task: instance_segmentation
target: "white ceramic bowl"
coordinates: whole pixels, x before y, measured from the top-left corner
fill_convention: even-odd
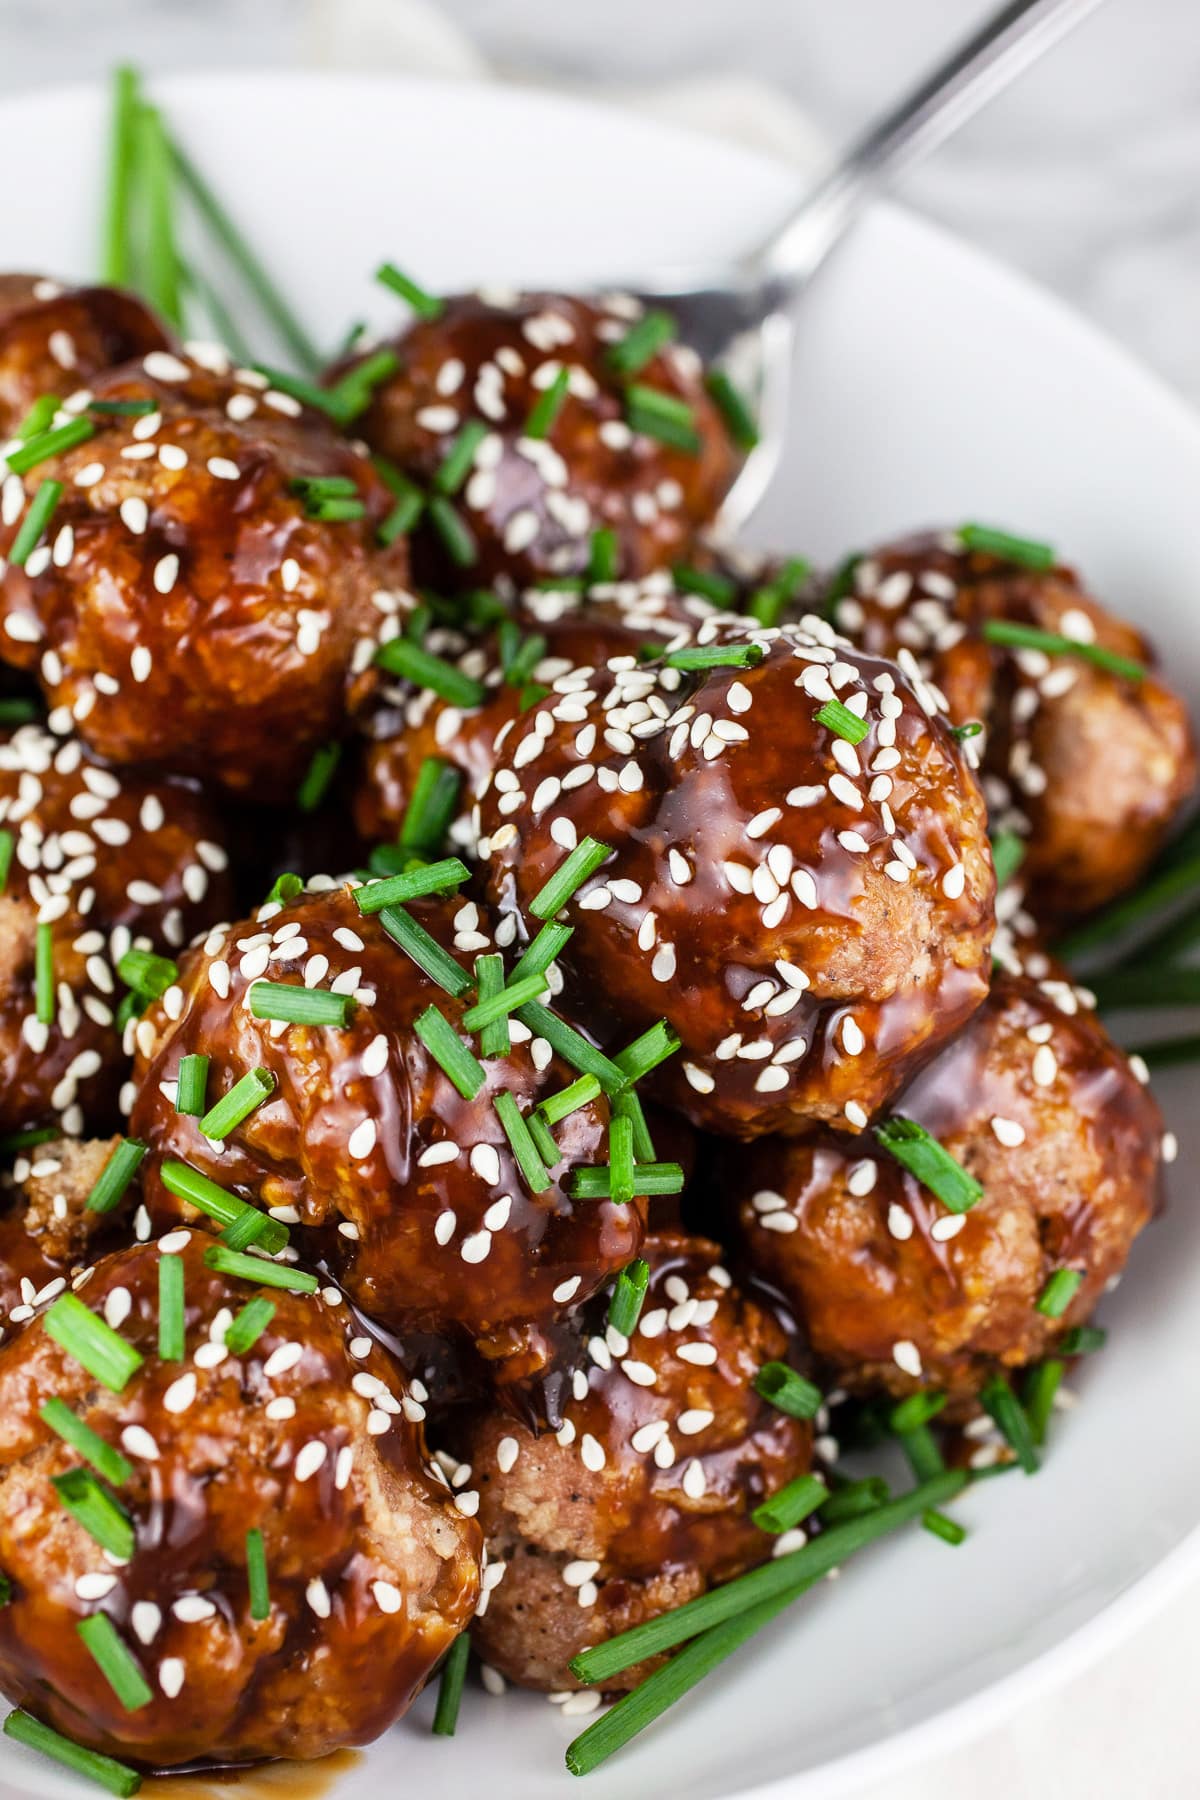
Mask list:
[[[1022,1696],[1079,1667],[1200,1566],[1200,1435],[1192,1431],[1200,1365],[1200,1216],[1191,1190],[1200,1137],[1195,1076],[1183,1071],[1160,1086],[1182,1145],[1172,1212],[1139,1245],[1124,1285],[1103,1307],[1111,1345],[1077,1376],[1083,1404],[1058,1422],[1042,1474],[986,1485],[956,1506],[972,1536],[954,1552],[919,1530],[872,1551],[787,1617],[631,1748],[586,1781],[590,1800],[833,1795],[980,1728]],[[805,302],[790,456],[755,530],[762,542],[827,558],[901,528],[975,517],[1056,541],[1118,609],[1146,625],[1166,651],[1172,675],[1199,701],[1200,422],[1121,353],[1050,299],[903,211],[880,206],[861,225]],[[615,112],[508,89],[338,77],[236,75],[163,82],[165,108],[310,323],[332,346],[350,318],[395,316],[369,271],[388,255],[436,288],[513,278],[569,284],[746,244],[790,197],[789,173],[746,152]],[[337,1781],[337,1800],[372,1800],[382,1792],[536,1800],[570,1791],[562,1749],[580,1725],[535,1697],[469,1692],[453,1743],[429,1737],[431,1697]],[[77,88],[0,106],[7,178],[0,190],[2,263],[80,277],[93,269],[104,124],[102,96]],[[0,1799],[80,1790],[6,1742],[0,1751]],[[37,142],[29,181],[20,179],[22,141]]]

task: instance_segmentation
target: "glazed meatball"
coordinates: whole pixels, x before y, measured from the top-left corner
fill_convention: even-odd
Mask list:
[[[986,621],[1006,620],[1093,644],[1152,668],[1152,654],[1142,635],[1099,605],[1069,567],[1038,569],[964,546],[956,534],[919,536],[876,551],[857,563],[851,592],[836,603],[836,624],[872,653],[911,658],[943,694],[950,718],[961,724],[974,719],[986,724],[986,789],[998,825],[1021,832],[1028,846],[1022,872],[1035,911],[1045,918],[1065,918],[1094,909],[1136,883],[1161,846],[1196,777],[1195,749],[1184,703],[1154,672],[1133,680],[1079,657],[994,645],[980,635]]]
[[[732,1286],[715,1243],[664,1232],[646,1240],[651,1279],[639,1323],[630,1341],[609,1328],[588,1342],[560,1430],[540,1435],[493,1414],[480,1414],[456,1441],[480,1500],[479,1517],[488,1546],[487,1592],[472,1634],[483,1659],[519,1684],[552,1691],[579,1687],[567,1664],[578,1651],[691,1599],[770,1556],[773,1542],[749,1517],[757,1504],[809,1468],[810,1427],[761,1400],[751,1384],[763,1363],[787,1356],[789,1338],[765,1304]],[[613,1688],[637,1685],[645,1664],[612,1679]]]
[[[592,559],[592,532],[604,527],[616,535],[618,573],[632,578],[677,559],[696,531],[714,516],[735,475],[739,459],[720,413],[706,391],[700,361],[690,349],[667,344],[631,377],[615,366],[612,353],[638,318],[635,303],[616,297],[599,305],[555,294],[509,296],[460,295],[443,303],[436,318],[416,322],[392,344],[401,364],[394,375],[375,389],[373,404],[357,424],[366,440],[422,488],[434,481],[464,427],[484,429],[454,501],[471,543],[456,562],[435,527],[438,509],[428,512],[413,541],[418,570],[424,578],[473,588],[503,577],[519,588],[545,577],[582,574]],[[648,435],[630,403],[629,386],[652,390],[681,414],[681,444]],[[530,435],[530,416],[565,368],[569,386],[548,428]]]
[[[965,1213],[954,1213],[880,1146],[825,1135],[805,1143],[763,1143],[725,1170],[740,1202],[740,1221],[750,1266],[781,1289],[807,1328],[813,1349],[845,1387],[903,1394],[924,1386],[968,1398],[997,1368],[1018,1367],[1041,1358],[1069,1328],[1086,1320],[1108,1284],[1120,1273],[1135,1238],[1155,1213],[1162,1127],[1158,1109],[1125,1058],[1065,980],[1000,976],[985,1007],[901,1097],[897,1110],[921,1123],[983,1187],[983,1197]],[[1062,1317],[1050,1318],[1036,1308],[1052,1274],[1068,1269],[1082,1278]]]
[[[112,366],[169,346],[162,328],[138,299],[117,289],[105,287],[65,288],[45,278],[23,275],[0,276],[0,441],[9,438],[37,400],[46,394],[73,402],[69,410],[76,411],[75,399],[86,396],[87,384]]]
[[[756,630],[745,621],[701,627],[695,653],[753,665],[676,668],[668,661],[571,674],[507,732],[479,813],[495,905],[526,932],[538,890],[586,838],[611,851],[560,912],[574,930],[561,959],[567,994],[602,1038],[628,1036],[664,1015],[683,1047],[656,1076],[659,1094],[700,1126],[734,1137],[797,1131],[825,1118],[860,1130],[926,1055],[963,1023],[985,995],[995,888],[979,788],[927,695],[890,664],[852,651],[817,618],[786,632]]]
[[[259,800],[293,796],[317,746],[340,735],[372,683],[371,660],[385,624],[409,604],[405,544],[378,545],[376,530],[394,502],[367,458],[251,370],[228,371],[215,351],[201,363],[159,351],[94,383],[97,399],[153,406],[143,415],[98,414],[89,440],[7,481],[0,550],[10,550],[25,514],[23,500],[51,478],[65,487],[47,530],[20,570],[10,566],[0,591],[5,616],[0,645],[6,661],[38,671],[56,729],[76,726],[98,752],[116,763],[149,762],[208,777]]]
[[[194,932],[221,917],[227,906],[226,854],[219,841],[219,824],[193,781],[105,768],[74,738],[64,741],[31,724],[0,743],[0,826],[11,841],[11,857],[0,897],[0,1132],[53,1124],[70,1135],[116,1122],[118,1090],[128,1070],[116,1021],[122,987],[115,970],[124,952],[134,946],[171,956]],[[38,939],[49,942],[48,979],[38,987]]]
[[[402,1714],[474,1609],[479,1589],[479,1532],[428,1467],[416,1405],[392,1359],[361,1332],[335,1288],[297,1294],[220,1274],[209,1267],[207,1235],[177,1228],[163,1239],[104,1258],[64,1303],[83,1307],[118,1331],[133,1370],[116,1390],[99,1382],[55,1339],[53,1310],[0,1349],[0,1563],[13,1589],[0,1621],[0,1685],[9,1697],[80,1743],[154,1767],[275,1757],[303,1759],[373,1739]],[[69,1510],[70,1488],[96,1483],[76,1452],[40,1417],[39,1404],[53,1395],[121,1460],[103,1471],[126,1543],[110,1556]],[[173,1256],[181,1267],[186,1333],[182,1357],[166,1360],[159,1351],[161,1264]],[[87,1632],[100,1629],[120,1642],[134,1691],[123,1705],[89,1651]],[[258,1618],[249,1590],[247,1536],[262,1533],[268,1593],[266,1615]],[[232,1329],[255,1299],[273,1310],[247,1347]]]
[[[176,1204],[162,1186],[163,1158],[182,1158],[221,1184],[301,1225],[306,1256],[324,1259],[368,1314],[396,1328],[463,1335],[491,1359],[514,1358],[507,1375],[539,1367],[546,1354],[541,1329],[586,1298],[636,1253],[643,1231],[643,1207],[567,1198],[561,1180],[573,1164],[602,1162],[608,1106],[600,1100],[571,1113],[557,1129],[560,1160],[535,1193],[522,1173],[494,1102],[505,1091],[521,1111],[571,1082],[574,1073],[515,1019],[511,1055],[486,1060],[486,1079],[473,1099],[465,1099],[416,1031],[416,1021],[433,1006],[456,1034],[472,997],[452,998],[390,938],[378,916],[362,917],[349,887],[332,888],[261,909],[256,918],[217,932],[182,961],[179,986],[138,1027],[140,1091],[132,1116],[132,1133],[150,1144],[145,1183],[148,1204],[160,1218]],[[256,1066],[275,1081],[273,1093],[221,1144],[213,1144],[172,1103],[180,1059],[191,1052],[211,1056],[210,1103]],[[354,996],[345,1029],[279,1024],[254,1016],[255,983],[265,981]],[[415,901],[410,912],[458,967],[471,972],[475,954],[493,949],[473,901]]]
[[[36,1306],[55,1297],[90,1258],[93,1246],[111,1229],[113,1216],[86,1208],[88,1198],[121,1139],[100,1140],[57,1139],[20,1151],[6,1182],[11,1191],[0,1220],[0,1323],[3,1337],[32,1317]]]

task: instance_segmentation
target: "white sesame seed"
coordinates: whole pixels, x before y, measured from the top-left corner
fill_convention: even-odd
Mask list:
[[[596,1474],[605,1467],[606,1461],[605,1452],[597,1440],[589,1433],[584,1433],[580,1445],[580,1456],[586,1468]]]
[[[1032,1074],[1034,1082],[1039,1086],[1048,1087],[1054,1083],[1058,1072],[1057,1060],[1053,1051],[1048,1044],[1043,1044],[1036,1050],[1032,1065]]]
[[[155,1440],[145,1428],[139,1425],[129,1425],[124,1428],[121,1434],[121,1444],[130,1454],[143,1460],[154,1461],[159,1459],[159,1450]]]
[[[159,559],[153,571],[153,584],[158,594],[167,595],[173,590],[179,571],[179,556],[172,552]]]
[[[170,1384],[163,1396],[163,1407],[172,1414],[180,1414],[186,1411],[195,1400],[197,1389],[197,1380],[194,1372],[188,1371]]]
[[[161,1627],[162,1619],[161,1609],[153,1602],[144,1600],[135,1602],[131,1610],[130,1621],[135,1635],[143,1645],[150,1645]]]
[[[328,1619],[331,1612],[331,1601],[325,1584],[319,1577],[308,1583],[305,1591],[307,1603],[314,1614],[320,1619]]]
[[[914,1378],[919,1378],[922,1373],[921,1357],[916,1345],[910,1340],[900,1340],[893,1344],[892,1351],[893,1360],[902,1371]]]
[[[1006,1147],[1017,1147],[1025,1142],[1026,1134],[1024,1128],[1019,1122],[1000,1116],[993,1116],[990,1121],[992,1132],[1000,1143]]]
[[[297,1453],[294,1464],[294,1473],[297,1482],[305,1482],[323,1466],[328,1456],[328,1445],[322,1440],[314,1439],[306,1442]]]
[[[177,1697],[184,1685],[185,1673],[185,1666],[182,1660],[176,1657],[163,1658],[158,1667],[158,1678],[161,1691],[169,1698]]]

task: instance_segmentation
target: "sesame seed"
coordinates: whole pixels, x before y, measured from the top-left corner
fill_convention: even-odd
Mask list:
[[[153,573],[153,584],[158,593],[165,596],[171,592],[175,584],[179,570],[179,556],[172,552],[164,556],[156,563]]]
[[[914,1222],[909,1212],[895,1201],[889,1205],[887,1220],[889,1234],[898,1241],[905,1241],[912,1237],[914,1229]]]
[[[893,1344],[892,1351],[893,1360],[902,1371],[914,1378],[919,1378],[922,1373],[921,1357],[916,1345],[910,1340],[900,1340]]]
[[[1017,1147],[1025,1142],[1026,1132],[1020,1123],[1001,1116],[994,1116],[990,1121],[992,1132],[1000,1143],[1006,1147]]]
[[[184,1687],[185,1673],[185,1666],[182,1660],[176,1657],[163,1658],[158,1667],[158,1677],[161,1690],[168,1698],[175,1698]]]
[[[1035,1084],[1044,1087],[1052,1086],[1057,1076],[1058,1064],[1053,1051],[1048,1044],[1043,1044],[1036,1050],[1032,1065],[1032,1074]]]
[[[294,1473],[297,1482],[305,1482],[323,1466],[328,1456],[328,1447],[323,1440],[313,1439],[305,1443],[297,1453],[294,1464]]]
[[[606,1456],[602,1447],[592,1434],[584,1433],[580,1445],[580,1455],[585,1467],[596,1474],[606,1466]]]

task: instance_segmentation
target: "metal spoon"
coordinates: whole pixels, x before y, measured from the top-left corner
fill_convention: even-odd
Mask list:
[[[755,400],[759,438],[725,502],[717,525],[725,534],[737,531],[761,501],[780,461],[787,415],[797,301],[812,276],[879,187],[939,145],[1098,5],[1098,0],[1011,0],[906,96],[865,131],[763,241],[731,265],[665,270],[657,278],[628,285],[647,304],[674,312],[681,337],[711,363],[722,363]]]

